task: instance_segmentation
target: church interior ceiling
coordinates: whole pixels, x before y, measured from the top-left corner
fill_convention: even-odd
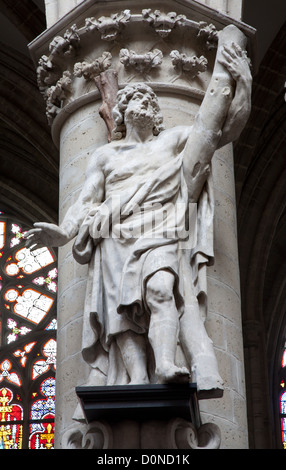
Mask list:
[[[37,86],[35,70],[26,45],[44,31],[46,26],[44,12],[32,0],[20,0],[16,1],[0,0],[0,20],[1,24],[0,47],[0,98],[1,102],[0,113],[0,146],[1,150],[0,167],[0,186],[1,208],[31,224],[35,219],[40,220],[47,218],[51,221],[57,220],[58,197],[58,152],[51,140],[49,127],[46,120],[44,103]]]

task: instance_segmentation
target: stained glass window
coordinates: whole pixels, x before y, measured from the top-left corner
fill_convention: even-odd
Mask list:
[[[0,413],[1,417],[0,434],[0,449],[22,448],[23,440],[23,409],[21,405],[14,403],[14,398],[12,390],[9,388],[0,388]]]
[[[55,253],[48,247],[40,248],[33,251],[25,247],[24,233],[30,228],[20,222],[14,220],[0,212],[0,421],[0,449],[54,449],[55,385],[56,357],[56,330],[57,326],[56,315],[57,270]]]
[[[281,437],[282,445],[285,450],[286,448],[286,345],[285,343],[282,353],[281,365],[279,373],[279,385],[280,389],[279,394],[279,411],[280,417]]]

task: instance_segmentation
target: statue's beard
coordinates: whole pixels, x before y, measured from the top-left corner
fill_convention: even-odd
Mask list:
[[[131,119],[135,124],[139,124],[142,126],[152,128],[154,127],[154,113],[152,112],[147,109],[142,109],[139,111],[131,111],[130,114]]]

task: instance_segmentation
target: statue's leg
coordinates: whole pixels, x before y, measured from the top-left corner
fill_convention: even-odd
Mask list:
[[[144,336],[136,333],[130,330],[119,334],[118,334],[116,338],[117,344],[120,350],[123,360],[125,366],[130,378],[130,384],[145,384],[149,383],[149,380],[147,370],[146,340]]]
[[[148,280],[146,288],[146,300],[151,313],[150,317],[149,336],[149,340],[153,350],[155,359],[155,372],[158,378],[158,383],[171,382],[175,382],[183,379],[188,380],[189,376],[189,372],[187,368],[175,366],[175,357],[177,345],[179,326],[179,319],[174,297],[173,293],[174,283],[174,276],[171,272],[162,270],[157,272]]]
[[[197,382],[198,390],[206,390],[219,388],[223,389],[223,382],[219,374],[217,361],[212,342],[208,335],[202,318],[200,314],[198,302],[195,296],[189,297],[188,302],[185,306],[184,312],[180,320],[180,337],[181,345],[186,357],[188,363],[191,364],[194,378],[193,380]]]

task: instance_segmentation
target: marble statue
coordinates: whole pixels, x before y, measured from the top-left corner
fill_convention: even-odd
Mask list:
[[[83,327],[83,359],[91,365],[90,385],[139,384],[196,381],[199,390],[223,387],[212,343],[205,329],[201,306],[203,289],[199,286],[199,269],[213,261],[212,231],[213,215],[213,202],[210,183],[211,161],[215,150],[239,137],[250,112],[251,75],[248,60],[242,47],[231,40],[232,36],[225,32],[220,39],[214,72],[203,101],[193,124],[165,129],[156,93],[144,83],[132,83],[118,91],[116,105],[113,110],[116,125],[111,142],[96,150],[90,159],[81,193],[78,199],[68,210],[61,225],[39,222],[26,234],[27,246],[33,249],[40,245],[58,247],[74,239],[73,254],[77,263],[89,263]],[[195,247],[189,247],[186,241],[185,223],[188,219],[189,204],[197,204],[197,241]],[[168,235],[162,228],[163,224],[168,230]]]

